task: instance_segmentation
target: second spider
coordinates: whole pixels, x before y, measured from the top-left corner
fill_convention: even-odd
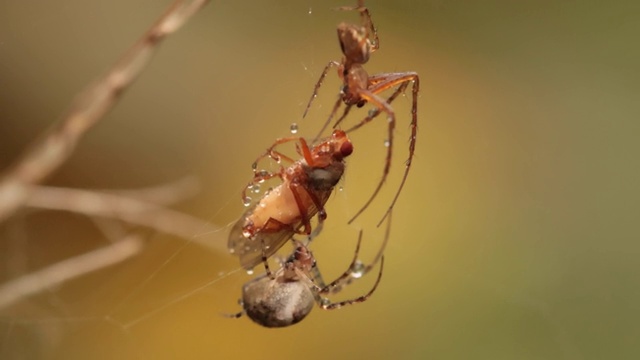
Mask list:
[[[338,10],[354,10],[360,13],[363,25],[350,24],[345,22],[339,24],[337,29],[338,37],[343,55],[341,62],[330,61],[325,68],[314,88],[313,93],[304,113],[305,117],[322,84],[324,79],[332,67],[337,67],[339,76],[343,83],[340,94],[321,133],[331,121],[342,103],[346,105],[343,115],[334,123],[333,128],[337,127],[347,115],[353,106],[362,107],[369,102],[376,107],[368,116],[352,127],[347,129],[346,133],[356,130],[371,121],[382,112],[386,113],[388,119],[387,152],[383,174],[373,193],[367,201],[349,222],[355,220],[370,204],[377,195],[386,179],[390,170],[394,139],[394,131],[396,124],[396,114],[390,104],[412,83],[411,132],[409,146],[409,155],[405,165],[405,171],[398,189],[390,205],[378,225],[387,217],[393,208],[406,181],[413,157],[415,148],[417,129],[417,104],[419,89],[419,75],[415,72],[406,72],[384,73],[369,75],[363,65],[367,63],[371,54],[379,48],[379,41],[377,31],[373,24],[369,10],[364,5],[364,0],[358,0],[358,7],[342,7]],[[397,88],[387,99],[381,98],[380,93],[393,88]]]

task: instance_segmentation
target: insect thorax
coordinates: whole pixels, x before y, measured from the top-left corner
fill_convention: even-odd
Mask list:
[[[335,162],[324,168],[312,167],[305,167],[304,170],[308,177],[308,182],[311,189],[318,191],[331,191],[339,181],[343,174],[345,166],[343,162]]]

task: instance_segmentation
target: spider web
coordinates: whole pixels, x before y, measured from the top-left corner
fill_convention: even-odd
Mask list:
[[[354,1],[287,0],[264,2],[215,1],[166,42],[144,73],[103,122],[85,136],[73,155],[45,184],[76,189],[143,189],[191,174],[200,179],[200,193],[162,206],[199,218],[206,224],[177,236],[106,217],[25,208],[0,224],[0,284],[110,246],[112,242],[133,236],[143,244],[143,251],[120,262],[26,296],[0,310],[0,359],[23,359],[328,358],[587,358],[594,353],[616,358],[637,358],[637,241],[615,239],[611,232],[634,234],[633,209],[617,205],[636,189],[636,173],[603,171],[596,177],[592,169],[614,170],[633,153],[630,128],[614,121],[634,101],[625,69],[636,69],[625,36],[638,33],[631,6],[623,2],[595,5],[584,2],[368,1],[382,44],[366,67],[370,73],[416,71],[423,77],[420,106],[420,137],[410,179],[394,212],[394,223],[380,288],[367,303],[328,313],[316,309],[301,323],[280,330],[263,329],[245,318],[229,319],[221,314],[237,313],[241,286],[251,278],[225,250],[227,230],[244,210],[239,194],[251,175],[250,163],[276,138],[287,135],[290,123],[298,122],[301,136],[313,137],[335,100],[339,82],[330,75],[304,122],[299,120],[318,75],[329,60],[340,60],[334,27],[341,21],[358,21],[358,16],[328,10]],[[96,2],[68,0],[53,2],[8,1],[0,2],[0,166],[3,170],[67,108],[70,100],[108,67],[162,13],[169,1],[124,0]],[[328,220],[321,236],[311,247],[326,280],[340,275],[351,259],[359,228],[364,228],[362,260],[370,259],[382,236],[375,226],[396,188],[407,124],[411,101],[399,98],[392,105],[399,115],[391,176],[381,195],[352,228],[344,224],[368,198],[383,166],[385,121],[375,122],[352,134],[353,148],[342,187],[327,204]],[[350,299],[369,290],[370,276],[331,300]],[[169,220],[159,224],[176,228]]]
[[[298,106],[290,106],[291,99],[265,96],[262,102],[274,107],[289,106],[278,125],[256,126],[256,134],[239,134],[246,144],[235,157],[219,156],[210,162],[216,167],[229,169],[229,179],[221,179],[219,172],[203,173],[203,192],[199,198],[178,207],[201,213],[208,226],[194,232],[187,239],[129,226],[117,221],[74,214],[28,210],[22,211],[2,227],[4,279],[9,279],[62,263],[109,246],[112,240],[134,235],[144,246],[144,251],[131,258],[20,299],[0,313],[0,356],[8,358],[84,358],[88,356],[110,358],[173,358],[175,354],[203,354],[203,347],[185,348],[185,344],[199,344],[201,338],[215,342],[206,352],[220,356],[236,354],[236,346],[222,346],[237,339],[239,334],[263,334],[261,329],[247,319],[233,320],[222,315],[237,313],[241,285],[251,278],[225,250],[228,232],[243,210],[239,194],[250,173],[251,160],[274,138],[285,135],[291,121],[298,118],[308,97],[307,91],[294,98]],[[301,43],[293,56],[304,61],[291,60],[287,66],[297,62],[299,69],[291,78],[307,77],[305,90],[313,83],[324,65],[326,56],[319,57],[314,54],[324,47],[309,41],[315,19],[314,8],[326,9],[328,5],[309,2],[308,6],[298,6],[283,13],[289,5],[271,6],[270,13],[298,23],[303,30]],[[319,264],[329,279],[342,272],[349,262],[357,236],[356,226],[345,231],[330,225],[324,229],[327,237],[347,238],[329,261]],[[176,81],[172,76],[168,79],[152,68],[148,83],[142,82],[111,116],[115,119],[138,111],[130,105],[137,101],[144,108],[149,106],[144,93],[157,86],[157,79]],[[242,13],[246,21],[262,21],[254,27],[267,26],[272,19],[259,16],[259,9],[249,13],[249,7],[233,8],[219,6],[211,16],[220,24],[224,11]],[[343,223],[352,210],[346,199],[347,191],[342,191],[329,202],[332,218]],[[78,172],[77,167],[88,167],[81,155],[79,160],[73,159],[52,182],[66,185]],[[185,107],[198,109],[200,117],[212,110],[217,119],[221,114],[190,94],[181,98]],[[333,84],[328,80],[325,96],[318,97],[312,110],[322,114],[327,112],[322,104],[333,104]],[[81,4],[69,2],[62,8],[67,10],[51,16],[53,24],[82,10]],[[169,174],[180,174],[185,167],[176,164],[188,154],[179,154],[172,160],[170,150],[159,154],[168,157]],[[101,186],[125,187],[129,184],[148,183],[146,174],[129,183],[114,176]],[[254,72],[254,82],[270,83],[282,69],[269,69],[273,73]],[[239,97],[242,91],[232,79],[220,79],[226,90]],[[219,139],[208,150],[219,154],[239,140],[225,142]],[[130,166],[153,158],[143,151],[141,155],[133,155],[123,166]],[[315,136],[315,126],[299,124],[300,135]],[[224,112],[225,92],[206,90],[215,93],[215,102]],[[90,9],[88,17],[108,18],[100,12],[113,9]],[[241,350],[248,356],[264,356],[259,348]],[[147,115],[162,124],[161,108]],[[283,91],[296,79],[283,80],[276,93]],[[93,141],[89,137],[86,152],[99,145],[100,139]],[[144,171],[158,174],[158,166],[151,162]],[[206,182],[212,179],[221,186],[207,190]],[[326,45],[335,50],[335,41],[331,35]],[[284,50],[278,46],[271,56],[279,56]],[[226,41],[218,34],[217,41],[223,49]],[[156,92],[154,102],[168,95]],[[200,128],[186,128],[196,137]],[[242,28],[243,23],[226,25],[234,29]],[[58,36],[65,37],[74,31],[73,27]],[[68,85],[67,93],[72,94],[75,84]],[[222,58],[216,69],[227,66]],[[213,70],[208,76],[212,78],[221,74]],[[362,250],[364,258],[375,252]],[[168,117],[179,117],[174,109]],[[236,68],[239,73],[244,65],[238,63]],[[253,34],[247,33],[239,38],[250,38]],[[240,126],[231,127],[235,135]],[[231,49],[243,49],[237,43]],[[172,95],[171,102],[181,102]],[[168,62],[175,61],[168,53]],[[224,124],[214,128],[224,130]],[[323,253],[321,245],[316,253]],[[237,166],[236,160],[246,165]],[[136,17],[135,22],[146,21]],[[198,28],[197,19],[192,26]],[[242,118],[243,112],[234,115]]]

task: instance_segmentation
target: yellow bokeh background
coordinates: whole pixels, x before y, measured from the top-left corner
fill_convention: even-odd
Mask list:
[[[238,269],[237,260],[224,252],[213,252],[193,241],[152,233],[141,256],[27,299],[0,312],[0,358],[94,359],[132,358],[280,359],[284,358],[459,359],[631,359],[640,356],[639,230],[637,142],[640,131],[640,49],[635,42],[640,30],[640,5],[632,0],[603,3],[540,1],[400,1],[368,1],[382,44],[366,66],[370,73],[413,71],[420,73],[419,126],[416,151],[409,178],[396,206],[382,281],[376,293],[365,303],[333,311],[314,310],[305,321],[286,329],[264,329],[244,318],[231,320],[220,315],[237,312],[241,286],[252,277]],[[163,45],[149,67],[108,116],[84,138],[73,157],[46,182],[51,185],[95,189],[126,189],[155,185],[193,174],[201,180],[202,193],[177,208],[217,225],[221,230],[193,236],[224,248],[228,228],[243,212],[239,193],[251,177],[251,162],[278,137],[287,136],[291,122],[298,122],[303,136],[313,136],[328,114],[340,85],[332,70],[306,120],[300,118],[315,83],[327,61],[341,59],[334,27],[341,21],[359,22],[357,14],[330,10],[345,3],[337,1],[214,1]],[[92,2],[66,0],[57,2],[3,1],[0,11],[0,166],[7,167],[37,135],[62,116],[75,94],[101,74],[163,12],[169,1],[129,1]],[[390,179],[370,209],[351,226],[345,223],[367,199],[379,179],[384,163],[386,124],[381,118],[352,135],[355,150],[340,188],[327,206],[327,226],[312,247],[326,279],[338,276],[350,262],[359,229],[364,229],[363,260],[374,254],[384,231],[374,227],[397,189],[407,156],[411,99],[409,91],[393,103],[398,119]],[[93,222],[78,214],[22,211],[0,226],[0,280],[4,281],[107,244]],[[340,300],[364,294],[375,276],[368,276],[331,299]],[[366,114],[366,107],[347,118],[353,123]]]

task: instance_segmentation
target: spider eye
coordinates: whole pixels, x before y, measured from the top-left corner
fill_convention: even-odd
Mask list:
[[[349,156],[353,151],[353,146],[351,142],[347,141],[342,144],[340,148],[340,152],[343,157]]]

